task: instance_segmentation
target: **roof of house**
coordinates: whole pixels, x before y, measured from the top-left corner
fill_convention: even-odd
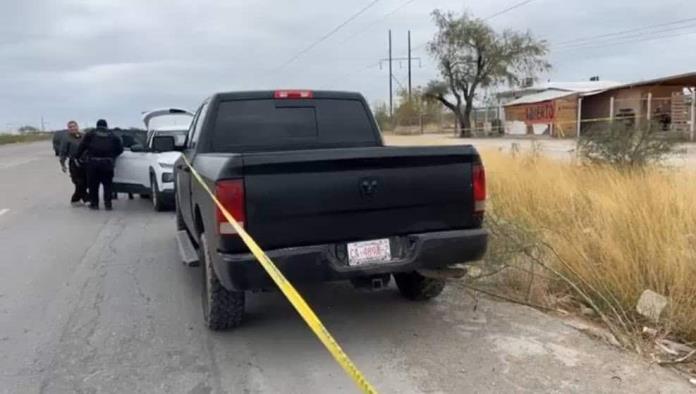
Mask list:
[[[586,92],[610,88],[621,85],[621,82],[611,81],[603,81],[589,81],[567,82],[549,82],[536,86],[541,90],[546,90],[551,89],[575,92]]]
[[[498,97],[509,96],[522,96],[502,105],[506,107],[516,105],[537,103],[561,98],[567,96],[578,94],[581,96],[590,96],[619,89],[628,89],[638,87],[651,85],[674,86],[696,86],[696,72],[691,72],[652,79],[626,83],[621,83],[613,81],[592,81],[570,82],[550,82],[530,87],[500,93]]]
[[[558,99],[568,96],[575,95],[579,92],[556,90],[547,90],[538,93],[526,95],[514,100],[504,104],[505,107],[526,104],[536,103]]]
[[[612,81],[579,81],[575,82],[548,82],[528,87],[501,92],[496,95],[499,97],[506,97],[515,96],[519,97],[533,94],[549,90],[576,92],[585,92],[596,91],[610,88],[621,84],[620,82]]]
[[[651,85],[674,86],[696,86],[696,72],[691,72],[652,79],[644,80],[622,84],[593,92],[586,92],[582,95],[588,96],[603,93],[609,91],[620,89],[628,89],[638,87]]]

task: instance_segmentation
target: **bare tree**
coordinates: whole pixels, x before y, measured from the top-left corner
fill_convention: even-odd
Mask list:
[[[547,43],[543,40],[537,40],[528,32],[521,33],[508,30],[498,33],[481,19],[471,17],[465,13],[458,17],[454,13],[435,10],[432,14],[438,30],[433,39],[428,45],[428,51],[436,60],[443,80],[430,81],[426,90],[426,95],[439,101],[456,114],[460,127],[460,137],[471,137],[471,114],[478,89],[503,84],[518,85],[523,78],[535,78],[538,73],[548,70],[550,66],[545,57],[548,52]]]

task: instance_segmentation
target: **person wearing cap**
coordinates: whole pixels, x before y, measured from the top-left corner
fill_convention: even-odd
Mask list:
[[[97,121],[96,129],[86,134],[83,138],[78,148],[77,157],[85,157],[86,165],[87,180],[89,189],[90,208],[95,210],[99,209],[99,189],[100,183],[103,187],[103,194],[104,206],[106,210],[112,210],[112,184],[113,180],[115,159],[123,152],[123,146],[121,141],[108,127],[106,120],[102,119]]]
[[[72,120],[67,123],[68,134],[64,137],[59,150],[60,160],[60,165],[63,172],[69,171],[70,176],[75,188],[71,198],[71,204],[74,206],[82,205],[82,202],[87,203],[88,199],[86,172],[84,166],[77,155],[78,148],[83,136],[76,121]],[[66,160],[69,162],[66,168]]]

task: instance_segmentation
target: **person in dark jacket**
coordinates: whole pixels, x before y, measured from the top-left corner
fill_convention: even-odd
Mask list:
[[[60,162],[61,168],[64,173],[69,170],[70,177],[74,185],[75,189],[71,197],[71,204],[74,206],[80,205],[82,200],[86,204],[88,200],[87,187],[87,179],[84,164],[80,162],[80,158],[77,154],[78,148],[83,136],[76,121],[72,120],[67,123],[68,130],[67,134],[63,137],[59,150]],[[68,163],[66,168],[66,159]]]
[[[123,152],[122,141],[113,132],[108,129],[107,122],[103,119],[97,120],[96,129],[86,134],[83,138],[78,148],[77,157],[84,157],[85,155],[90,204],[91,209],[99,209],[99,184],[103,185],[103,192],[104,206],[106,210],[112,210],[112,185],[115,159]]]

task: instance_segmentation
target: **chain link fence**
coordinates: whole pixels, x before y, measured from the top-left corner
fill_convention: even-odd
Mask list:
[[[380,126],[383,131],[390,132],[401,135],[436,134],[445,134],[458,135],[460,131],[460,126],[454,112],[443,106],[436,111],[432,111],[428,113],[410,114],[402,114],[397,111],[391,119],[385,118],[380,121]],[[503,124],[499,116],[500,110],[496,107],[490,107],[488,108],[478,108],[473,110],[471,116],[471,127],[472,135],[477,136],[497,136],[503,134]]]

